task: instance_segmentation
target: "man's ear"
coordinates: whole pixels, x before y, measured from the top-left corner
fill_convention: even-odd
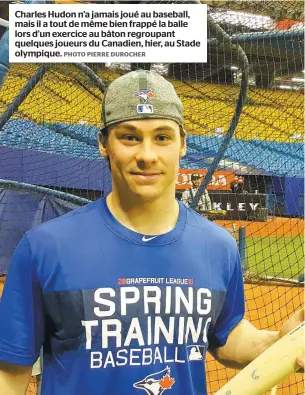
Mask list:
[[[186,142],[186,136],[181,136],[181,145],[179,157],[181,158],[185,156],[186,154],[187,147]]]
[[[99,150],[101,154],[104,158],[107,158],[108,156],[108,154],[106,146],[106,139],[104,135],[100,132],[98,132],[98,140]]]

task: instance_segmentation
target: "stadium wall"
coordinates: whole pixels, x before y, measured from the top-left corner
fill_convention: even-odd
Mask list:
[[[78,207],[77,206],[57,198],[45,195],[37,194],[32,194],[24,191],[4,190],[0,190],[0,221],[1,225],[0,230],[0,275],[7,274],[13,252],[24,234],[32,228],[42,223],[60,216]]]
[[[106,196],[111,191],[111,174],[106,161],[102,160],[93,160],[65,155],[48,153],[34,150],[17,149],[6,146],[0,146],[0,157],[5,158],[0,164],[0,174],[2,179],[11,180],[38,185],[46,185],[50,187],[75,188],[79,189],[103,191]],[[38,162],[41,166],[36,166]]]
[[[285,204],[284,215],[295,216],[300,217],[304,216],[304,178],[299,178],[285,177]]]

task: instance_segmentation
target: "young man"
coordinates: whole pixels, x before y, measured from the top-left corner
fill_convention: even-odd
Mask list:
[[[102,112],[103,126],[99,139],[100,152],[110,161],[113,182],[111,194],[59,218],[39,226],[27,232],[15,251],[0,306],[0,395],[24,395],[32,365],[37,358],[42,344],[44,353],[43,366],[42,395],[160,395],[169,388],[172,395],[206,394],[204,361],[207,349],[225,365],[242,368],[301,320],[297,312],[280,332],[258,331],[244,318],[244,303],[242,275],[236,243],[226,231],[205,219],[175,200],[175,183],[179,166],[179,159],[187,152],[183,127],[183,107],[171,84],[157,74],[146,71],[135,71],[120,77],[110,85],[104,99]]]
[[[183,192],[181,199],[182,202],[188,207],[189,207],[197,192],[199,188],[201,183],[200,174],[194,173],[191,176],[192,187]],[[204,194],[201,196],[197,207],[196,211],[203,211],[212,210],[212,204],[207,190],[205,190]]]

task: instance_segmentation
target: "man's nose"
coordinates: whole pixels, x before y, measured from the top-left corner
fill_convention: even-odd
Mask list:
[[[146,164],[156,162],[157,158],[157,154],[154,146],[152,142],[150,141],[143,141],[139,148],[138,152],[136,156],[136,160],[141,163],[145,163]]]

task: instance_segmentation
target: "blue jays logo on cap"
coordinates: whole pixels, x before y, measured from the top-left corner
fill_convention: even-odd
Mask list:
[[[143,100],[144,103],[148,102],[147,101],[152,99],[155,95],[155,93],[150,89],[142,89],[138,91],[133,94],[137,97],[138,97]]]

